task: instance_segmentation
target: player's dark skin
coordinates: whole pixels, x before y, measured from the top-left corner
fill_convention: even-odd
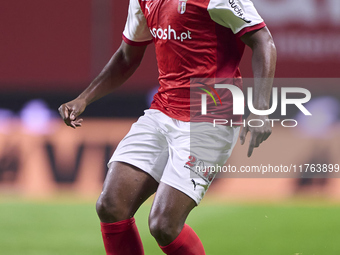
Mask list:
[[[97,202],[97,212],[101,222],[115,222],[131,218],[146,199],[156,192],[149,217],[149,227],[151,233],[159,244],[163,246],[170,244],[180,233],[187,217],[196,204],[189,196],[162,182],[158,183],[148,174],[133,166],[122,162],[115,162],[111,165],[105,181],[102,192]],[[60,106],[59,111],[66,124],[71,127],[75,128],[82,126],[82,120],[78,117],[90,103],[110,93],[125,82],[139,66],[147,46],[130,46],[123,41],[120,47],[96,79],[75,99]],[[253,50],[252,63],[253,71],[255,80],[254,89],[254,107],[259,110],[269,109],[269,102],[276,61],[276,50],[271,35],[266,27],[259,30],[247,33],[241,37],[242,41]],[[253,149],[257,147],[271,135],[271,127],[267,116],[255,116],[251,114],[247,119],[260,119],[264,120],[265,125],[261,127],[246,127],[242,129],[240,136],[241,144],[244,144],[247,133],[251,132],[251,137],[248,150],[248,158],[252,155]]]

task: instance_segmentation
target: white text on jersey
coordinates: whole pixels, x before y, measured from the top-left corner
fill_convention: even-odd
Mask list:
[[[179,40],[182,42],[187,39],[192,40],[191,33],[188,29],[187,32],[177,32],[173,29],[172,29],[170,24],[168,27],[168,28],[164,29],[160,28],[156,29],[157,28],[150,28],[151,35],[155,38],[157,38],[163,40]]]

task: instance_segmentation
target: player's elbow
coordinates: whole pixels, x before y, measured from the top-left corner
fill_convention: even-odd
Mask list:
[[[275,44],[272,36],[271,35],[270,33],[266,43],[266,49],[267,47],[268,51],[272,53],[272,55],[274,55],[276,59],[277,52]]]
[[[256,51],[257,49],[264,50],[268,52],[276,53],[276,47],[274,41],[274,40],[268,29],[265,29],[257,39],[253,44],[253,50]]]
[[[252,45],[252,50],[255,56],[259,57],[261,59],[265,58],[264,59],[269,63],[274,66],[275,66],[277,57],[277,52],[274,40],[268,29],[263,29]]]
[[[259,30],[247,33],[241,37],[241,40],[252,49],[253,52],[269,52],[277,54],[276,53],[276,49],[274,41],[272,36],[268,28],[266,27],[265,27]]]

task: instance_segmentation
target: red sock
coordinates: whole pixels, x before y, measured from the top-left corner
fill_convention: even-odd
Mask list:
[[[137,227],[135,223],[134,217],[129,219],[113,223],[105,223],[101,222],[101,228],[105,249],[107,255],[144,255],[144,251]]]
[[[205,252],[202,244],[199,238],[192,228],[189,225],[185,224],[181,232],[177,238],[167,246],[160,246],[164,253],[168,255],[205,255]]]

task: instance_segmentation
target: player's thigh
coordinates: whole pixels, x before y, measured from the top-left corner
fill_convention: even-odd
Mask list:
[[[111,222],[123,220],[132,217],[143,202],[155,192],[158,186],[158,182],[147,173],[130,164],[119,162],[112,162],[108,172],[103,186],[103,190],[97,202],[97,211],[102,221],[107,222]]]

